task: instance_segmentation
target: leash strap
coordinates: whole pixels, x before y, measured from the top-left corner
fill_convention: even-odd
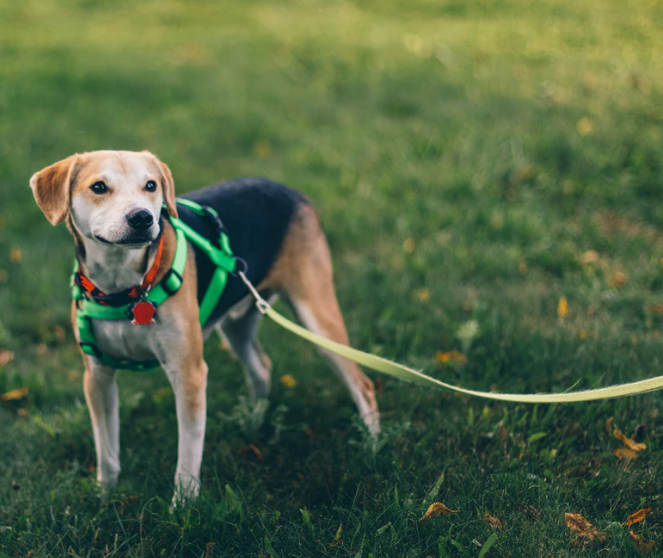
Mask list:
[[[380,357],[357,350],[314,333],[289,320],[274,310],[268,302],[261,297],[259,293],[241,271],[239,275],[255,299],[258,310],[289,331],[329,351],[376,371],[424,386],[447,389],[459,393],[487,399],[511,402],[543,404],[566,403],[601,400],[656,391],[663,388],[663,375],[635,382],[595,389],[566,393],[544,394],[515,394],[475,391],[452,385],[424,374],[418,371]]]

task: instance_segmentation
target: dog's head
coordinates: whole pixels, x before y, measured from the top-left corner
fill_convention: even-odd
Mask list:
[[[107,151],[98,151],[73,155],[42,170],[33,175],[30,182],[36,201],[50,222],[55,226],[70,216],[72,225],[80,235],[98,242],[138,248],[151,243],[159,234],[159,215],[164,202],[170,215],[177,218],[173,178],[169,168],[149,152]]]

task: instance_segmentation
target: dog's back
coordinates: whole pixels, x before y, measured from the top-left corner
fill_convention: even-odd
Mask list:
[[[182,197],[213,208],[217,211],[228,234],[234,254],[247,263],[247,276],[253,284],[258,285],[265,279],[277,258],[287,234],[303,206],[311,207],[311,203],[303,194],[274,181],[263,178],[239,178],[187,193]],[[208,322],[213,323],[247,294],[247,289],[238,277],[230,276],[224,293]],[[205,254],[196,248],[196,263],[198,270],[198,292],[200,301],[209,284],[214,268]],[[184,206],[178,205],[178,211],[182,220],[209,238],[212,234],[210,223]]]

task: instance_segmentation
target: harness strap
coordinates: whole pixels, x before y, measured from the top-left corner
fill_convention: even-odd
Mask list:
[[[189,200],[178,198],[177,202],[187,207],[199,215],[209,217],[214,225],[216,238],[214,243],[177,218],[170,217],[170,222],[175,230],[177,243],[172,265],[161,281],[146,292],[143,298],[157,307],[181,288],[186,264],[188,239],[206,255],[216,267],[206,292],[201,302],[199,320],[202,327],[206,324],[223,293],[227,282],[227,274],[235,272],[236,264],[227,235],[223,229],[218,213],[212,208],[201,206]],[[131,315],[130,304],[118,307],[104,305],[102,301],[90,300],[84,297],[82,288],[75,279],[78,270],[76,265],[72,279],[72,294],[78,308],[76,322],[78,329],[81,349],[84,353],[95,357],[103,364],[113,367],[138,371],[151,370],[161,365],[158,360],[139,362],[115,359],[103,353],[98,347],[91,320],[129,320]],[[141,288],[145,288],[152,283],[159,268],[154,265],[141,284]],[[163,240],[162,236],[157,260],[160,260]]]

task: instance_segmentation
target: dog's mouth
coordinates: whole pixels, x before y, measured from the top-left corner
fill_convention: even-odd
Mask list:
[[[154,240],[151,235],[138,235],[116,241],[111,241],[99,235],[94,234],[94,238],[97,240],[105,244],[112,245],[118,245],[128,247],[143,247],[147,245],[152,243]]]

